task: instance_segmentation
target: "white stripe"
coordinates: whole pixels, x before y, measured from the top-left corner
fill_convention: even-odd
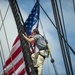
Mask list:
[[[26,71],[24,75],[28,75]]]
[[[11,51],[10,54],[11,55],[19,48],[20,44],[20,40],[18,40],[14,46],[13,46]]]
[[[9,67],[8,65],[5,69],[4,67],[5,73],[6,73],[11,69],[12,65],[11,63]]]
[[[18,75],[25,67],[25,63],[23,62],[19,68],[15,71],[15,74]]]
[[[13,67],[11,66],[13,62],[13,66],[14,65],[19,62],[19,61],[23,56],[21,51],[18,56],[6,67],[11,69]]]

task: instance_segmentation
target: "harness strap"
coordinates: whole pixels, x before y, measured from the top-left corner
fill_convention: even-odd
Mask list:
[[[40,55],[45,59],[47,57],[43,55],[39,52],[39,56]]]
[[[43,47],[40,49],[38,50],[46,50],[47,49],[46,45],[45,47]]]

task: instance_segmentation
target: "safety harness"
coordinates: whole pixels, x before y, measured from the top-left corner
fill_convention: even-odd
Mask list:
[[[50,49],[48,45],[48,42],[46,38],[40,34],[45,41],[46,42],[46,46],[39,50],[46,50],[47,55],[45,56],[43,55],[39,52],[39,56],[40,54],[45,60],[46,57],[49,58],[50,54]]]

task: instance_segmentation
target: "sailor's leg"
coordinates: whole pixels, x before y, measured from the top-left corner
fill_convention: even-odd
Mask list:
[[[38,55],[38,51],[37,53],[33,53],[31,56],[31,59],[32,57],[34,68],[37,63]]]
[[[37,64],[38,66],[38,75],[42,75],[43,64],[44,62],[44,57],[43,57],[44,55],[45,56],[45,51],[43,49],[42,52],[41,50],[39,55],[38,56]],[[41,53],[42,54],[43,56],[42,56],[40,55]]]
[[[38,75],[42,75],[42,71],[44,59],[43,57],[39,55],[38,58],[38,63],[37,61],[38,67]]]

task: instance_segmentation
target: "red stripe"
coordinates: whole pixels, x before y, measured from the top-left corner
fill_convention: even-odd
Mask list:
[[[20,71],[18,75],[24,75],[26,72],[26,66],[24,69],[22,69],[21,73]],[[29,75],[32,75],[32,72],[30,72]],[[29,64],[28,68],[30,66]]]
[[[30,75],[32,75],[32,72],[30,72]]]
[[[21,58],[18,63],[17,63],[13,66],[14,67],[10,69],[6,74],[7,75],[7,74],[10,75],[14,73],[24,61],[24,60],[25,59]]]
[[[18,75],[24,75],[26,72],[26,68],[22,70]],[[32,75],[32,72],[30,72],[29,75]]]
[[[22,69],[21,73],[20,71],[18,75],[24,75],[26,72],[26,66],[24,69]],[[32,72],[30,72],[29,75],[32,75]],[[30,66],[29,64],[28,68]]]
[[[17,57],[17,55],[22,51],[21,48],[22,50],[21,46],[8,58],[8,59],[5,64],[4,68],[6,68],[6,66],[8,66],[12,61],[13,60]]]
[[[5,66],[3,67],[6,68],[12,61],[13,60],[16,58],[16,57],[22,50],[21,46],[16,50],[15,51],[11,56],[11,58],[10,56],[6,62]],[[14,43],[13,42],[13,46],[17,43],[20,38],[19,37],[18,35]],[[13,68],[9,70],[8,73],[9,74],[13,73],[14,72]],[[23,70],[18,74],[21,75],[22,74],[23,75],[24,72],[25,74],[26,69],[25,71]],[[15,67],[15,71],[17,68],[18,67]],[[21,66],[19,64],[18,62],[18,66]],[[34,51],[35,53],[35,48]],[[32,44],[34,44],[33,42]],[[11,59],[12,56],[12,60]],[[30,74],[31,74],[31,73],[30,72]]]
[[[26,73],[26,69],[24,69],[26,68],[22,69],[21,73],[20,71],[18,75],[24,75]]]
[[[19,39],[20,39],[19,36],[20,35],[18,35],[15,40],[12,46],[14,46]]]

